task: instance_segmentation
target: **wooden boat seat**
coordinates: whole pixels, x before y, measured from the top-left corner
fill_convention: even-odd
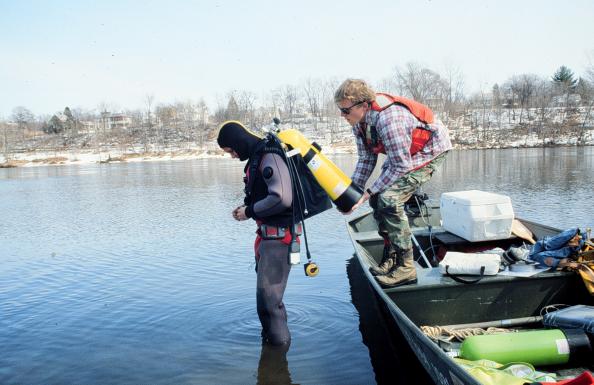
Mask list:
[[[360,242],[379,241],[383,241],[383,238],[379,235],[377,231],[363,231],[365,232],[361,232],[353,233],[352,236],[353,239]]]

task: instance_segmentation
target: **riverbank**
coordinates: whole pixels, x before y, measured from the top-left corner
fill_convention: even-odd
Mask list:
[[[170,149],[162,151],[137,152],[131,151],[126,152],[116,149],[105,151],[78,151],[74,150],[43,152],[35,151],[13,154],[10,159],[6,159],[4,156],[0,155],[0,168],[31,167],[65,165],[75,165],[99,163],[99,164],[110,163],[139,162],[169,161],[174,160],[189,160],[211,158],[227,158],[230,156],[219,149],[210,147],[187,149]],[[355,153],[357,149],[353,146],[341,145],[340,146],[324,147],[324,154],[344,154]]]
[[[14,154],[11,158],[7,160],[0,157],[0,168],[27,167],[62,165],[70,165],[100,163],[112,163],[135,162],[179,160],[225,157],[224,153],[197,149],[195,150],[177,150],[154,152],[144,152],[140,153],[132,152],[123,152],[115,150],[106,152],[88,151],[57,151],[49,153],[45,152],[33,152]]]
[[[158,150],[145,151],[144,147],[135,146],[124,149],[114,146],[105,146],[100,149],[76,149],[78,148],[46,151],[28,151],[13,153],[8,159],[0,153],[0,168],[29,167],[102,163],[145,162],[180,160],[188,160],[210,158],[223,158],[230,157],[219,148],[216,143],[212,142],[202,146],[181,148],[174,146]],[[594,146],[594,130],[588,130],[583,133],[581,140],[568,136],[559,136],[554,139],[540,139],[534,133],[517,138],[510,137],[505,140],[496,140],[492,138],[480,142],[469,133],[463,130],[458,130],[450,133],[456,150],[524,148]],[[354,143],[345,142],[329,144],[321,140],[317,141],[322,145],[323,153],[327,155],[344,154],[356,154],[356,148]]]
[[[150,162],[180,160],[190,160],[210,158],[228,158],[230,156],[217,148],[210,148],[180,149],[170,149],[163,151],[133,152],[125,152],[115,149],[107,151],[78,151],[74,150],[43,152],[35,151],[13,154],[9,160],[0,154],[0,169],[5,168],[50,166],[96,164],[138,162]],[[510,145],[490,146],[468,145],[458,145],[453,148],[459,150],[488,149],[519,148],[554,147],[573,147],[577,144],[574,142],[539,145],[522,141]],[[356,154],[356,146],[342,144],[337,146],[323,146],[323,153],[327,155],[348,154]]]

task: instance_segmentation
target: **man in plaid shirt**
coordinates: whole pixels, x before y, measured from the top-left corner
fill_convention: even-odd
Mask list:
[[[382,94],[377,95],[364,81],[355,79],[346,79],[337,90],[334,98],[343,117],[352,125],[358,152],[358,161],[352,177],[353,182],[363,189],[374,169],[380,152],[386,155],[380,176],[368,187],[359,202],[352,207],[350,213],[369,200],[378,224],[378,231],[385,241],[384,257],[379,265],[371,268],[371,272],[382,286],[391,287],[417,282],[413,258],[411,235],[408,219],[404,211],[404,204],[421,185],[428,181],[444,160],[446,152],[452,148],[446,126],[437,120],[428,123],[421,120],[408,108],[402,104],[389,102],[382,106],[376,102],[381,98],[385,101],[386,96]],[[428,134],[418,147],[411,147],[416,140],[412,132],[421,127]],[[432,115],[431,111],[423,105],[417,104],[424,111]]]

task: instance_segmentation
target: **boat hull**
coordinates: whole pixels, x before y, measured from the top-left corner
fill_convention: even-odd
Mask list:
[[[481,384],[460,366],[437,344],[422,333],[420,326],[464,324],[532,316],[538,316],[543,307],[555,303],[592,303],[577,274],[562,272],[551,272],[527,278],[501,276],[485,277],[478,284],[464,285],[442,276],[436,267],[423,267],[417,263],[418,283],[387,289],[381,288],[369,271],[369,267],[380,262],[383,246],[382,240],[377,233],[377,229],[371,213],[366,213],[348,222],[348,229],[355,251],[355,255],[361,266],[361,272],[377,299],[386,308],[386,314],[393,319],[393,323],[410,347],[427,373],[436,384],[447,385],[469,384],[476,385]],[[428,245],[427,240],[436,234],[426,234],[427,230],[412,223],[412,231],[422,248]],[[529,222],[523,221],[539,237],[555,234],[559,230]],[[513,239],[499,244],[505,246],[518,241]],[[416,251],[417,260],[423,265],[423,260]],[[433,263],[436,255],[432,255],[427,258]]]

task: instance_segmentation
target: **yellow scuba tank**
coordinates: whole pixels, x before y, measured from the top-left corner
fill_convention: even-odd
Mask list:
[[[307,166],[311,171],[317,181],[325,191],[340,211],[347,212],[359,201],[363,194],[360,188],[353,183],[351,179],[347,176],[331,161],[322,154],[318,145],[307,140],[302,133],[294,129],[281,130],[277,135],[280,140],[293,149],[298,150]]]

